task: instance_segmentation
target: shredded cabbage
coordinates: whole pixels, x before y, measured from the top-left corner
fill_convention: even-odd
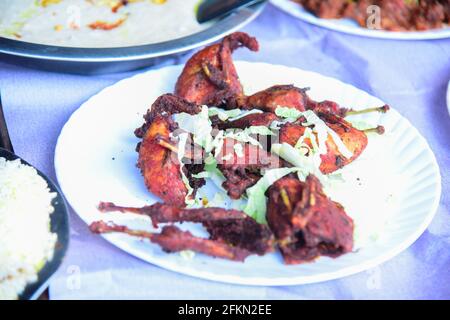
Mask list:
[[[312,129],[308,127],[305,130],[304,134],[300,137],[295,146],[295,148],[301,151],[305,150],[308,151],[303,154],[305,154],[311,152],[318,152],[319,150],[318,141],[317,143],[317,138],[313,133]],[[304,141],[307,139],[309,139],[311,143],[312,147],[312,148]]]
[[[296,120],[302,116],[302,112],[294,108],[278,106],[275,111],[275,114],[280,117],[293,120],[295,121]]]
[[[180,129],[190,133],[193,135],[194,142],[204,148],[206,152],[210,152],[212,149],[212,144],[213,140],[212,135],[212,127],[211,122],[208,115],[208,107],[203,105],[200,113],[192,115],[185,113],[174,114],[174,119],[178,124]]]
[[[262,126],[250,126],[252,127],[245,128],[244,131],[245,132],[249,134],[253,134],[266,135],[275,135],[268,127]]]
[[[213,198],[211,201],[210,200],[206,206],[207,207],[223,207],[225,202],[226,202],[226,194],[223,192],[219,192],[215,193]]]
[[[238,143],[233,146],[234,150],[234,151],[239,158],[244,157],[243,146],[239,143]]]
[[[221,108],[215,107],[209,107],[208,113],[210,118],[211,117],[217,115],[220,120],[225,121],[234,121],[251,114],[258,113],[263,113],[263,111],[262,110],[254,109],[246,111],[245,111],[241,109],[236,109],[226,110]]]
[[[343,156],[347,158],[352,158],[353,154],[345,145],[335,131],[328,127],[325,122],[318,117],[313,111],[307,110],[301,114],[306,118],[306,123],[302,123],[303,126],[309,126],[314,125],[314,129],[318,134],[319,142],[319,146],[321,154],[326,153],[326,147],[325,142],[328,135],[330,135],[337,147],[339,151]]]
[[[319,168],[321,163],[320,154],[316,152],[311,152],[308,156],[299,152],[299,150],[292,146],[286,143],[281,144],[272,144],[272,152],[276,154],[280,157],[292,164],[298,168],[297,173],[301,181],[305,181],[307,176],[310,174],[313,174],[321,180],[324,180],[325,178]]]
[[[205,170],[210,176],[209,178],[212,180],[215,185],[221,188],[222,184],[225,180],[225,178],[222,173],[217,167],[217,160],[210,153],[205,159]]]
[[[184,260],[189,261],[193,260],[196,254],[194,251],[190,250],[183,250],[179,252],[179,254]]]
[[[229,119],[230,118],[239,116],[242,112],[243,111],[239,109],[225,110],[220,108],[214,107],[209,107],[208,112],[209,117],[211,117],[217,115],[220,120],[225,121]]]
[[[254,109],[246,111],[242,111],[243,110],[237,109],[241,111],[241,112],[242,113],[234,117],[230,117],[229,121],[234,121],[242,118],[251,114],[262,113],[263,113],[263,111],[258,109]]]
[[[178,153],[177,155],[180,165],[180,172],[182,179],[183,182],[188,192],[185,198],[185,201],[186,205],[191,206],[195,204],[195,199],[192,199],[193,189],[190,185],[189,181],[185,174],[183,170],[184,164],[183,166],[182,160],[184,156],[184,153],[188,136],[188,133],[183,133],[179,135],[178,149]]]
[[[350,118],[346,118],[347,121],[351,123],[353,127],[359,130],[365,130],[373,128],[377,126],[377,123],[373,123],[373,121],[370,122],[366,120],[355,120]]]
[[[297,120],[301,117],[304,116],[307,121],[301,124],[306,127],[313,126],[313,131],[317,134],[319,150],[319,154],[324,154],[327,152],[326,141],[329,135],[330,135],[337,147],[339,152],[346,158],[351,158],[353,154],[346,146],[335,131],[328,127],[325,122],[321,119],[311,110],[307,110],[303,112],[299,111],[300,110],[284,107],[277,107],[275,113],[279,116],[287,119],[291,121]]]
[[[233,158],[233,154],[231,153],[229,153],[225,155],[222,157],[222,160],[227,161],[231,160]]]
[[[251,132],[250,132],[249,128],[247,128],[243,130],[238,129],[236,130],[228,130],[224,133],[224,137],[236,140],[237,141],[245,143],[249,143],[258,147],[263,148],[260,142],[256,139],[251,136]]]
[[[197,179],[208,178],[211,176],[209,172],[204,171],[202,172],[201,172],[197,174],[193,174],[192,177]]]
[[[280,168],[268,170],[256,184],[247,190],[248,201],[243,211],[261,223],[265,223],[266,201],[265,192],[275,181],[292,172],[296,172],[301,181],[305,181],[309,173],[317,176],[322,183],[326,183],[328,179],[319,169],[321,162],[320,155],[327,152],[326,141],[329,135],[333,138],[340,152],[345,156],[351,155],[337,134],[332,130],[313,112],[309,110],[304,112],[291,108],[279,107],[275,110],[277,115],[285,119],[279,124],[294,121],[303,116],[307,121],[301,124],[306,127],[303,136],[299,139],[294,147],[286,143],[272,145],[272,152],[294,165],[294,168]],[[196,178],[209,178],[217,186],[221,188],[225,178],[217,167],[217,161],[215,157],[222,151],[224,139],[229,138],[240,142],[233,146],[235,154],[239,157],[244,157],[243,143],[248,143],[262,148],[261,143],[251,136],[256,134],[269,136],[274,134],[271,129],[264,126],[252,126],[243,130],[233,129],[225,131],[221,130],[213,137],[211,123],[209,116],[217,114],[222,119],[230,119],[230,115],[235,115],[238,111],[230,110],[223,110],[219,108],[210,108],[203,106],[201,112],[195,116],[184,113],[174,115],[176,120],[182,130],[192,134],[194,142],[203,147],[206,155],[205,162],[205,170],[192,176]],[[181,170],[182,179],[188,189],[188,193],[185,203],[191,206],[196,202],[190,198],[193,192],[185,173]],[[186,132],[180,135],[179,150],[184,150],[188,136]],[[223,160],[232,159],[233,153],[222,156]],[[184,154],[179,153],[178,157],[181,163]],[[306,138],[311,141],[311,146],[305,143]]]

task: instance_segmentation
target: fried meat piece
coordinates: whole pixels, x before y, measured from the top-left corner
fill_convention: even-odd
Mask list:
[[[261,171],[280,167],[284,163],[280,158],[257,146],[247,143],[241,143],[233,139],[226,138],[222,148],[216,157],[218,164],[218,169],[222,172],[226,179],[222,185],[232,199],[239,199],[249,187],[254,186],[261,177]],[[241,154],[236,153],[236,145],[241,145]]]
[[[193,115],[198,113],[201,111],[201,107],[182,98],[171,94],[165,94],[159,97],[158,97],[144,116],[145,121],[143,125],[135,130],[135,135],[139,138],[143,138],[148,128],[151,124],[155,117],[168,117],[174,114],[179,113],[187,113]],[[176,126],[172,125],[172,129]]]
[[[243,249],[252,254],[263,255],[268,252],[273,251],[274,243],[274,237],[267,225],[259,224],[252,218],[240,211],[236,210],[229,210],[211,207],[207,208],[185,209],[170,205],[158,203],[140,208],[121,207],[110,203],[100,203],[99,210],[103,212],[118,211],[123,213],[129,212],[148,216],[155,227],[162,223],[185,222],[191,222],[202,223],[210,234],[210,239],[214,241]]]
[[[191,186],[195,191],[205,183],[204,179],[193,179],[192,174],[203,171],[203,167],[201,163],[180,164],[177,156],[176,147],[172,141],[171,133],[178,127],[176,122],[172,120],[171,115],[177,113],[183,112],[193,114],[200,112],[201,108],[198,106],[172,94],[166,94],[159,97],[153,104],[144,117],[145,123],[140,127],[135,130],[135,135],[143,140],[136,146],[139,156],[137,165],[143,175],[145,184],[150,192],[156,195],[168,203],[180,206],[184,206],[188,191],[183,181],[180,169],[182,165],[182,170],[188,178]],[[192,150],[190,148],[184,153],[186,157],[201,158],[203,154],[196,149]]]
[[[322,255],[336,257],[353,250],[353,221],[345,212],[341,205],[329,199],[322,190],[322,186],[317,178],[311,175],[303,183],[294,176],[286,176],[275,182],[268,190],[268,198],[267,221],[276,238],[286,264],[296,264],[310,261]]]
[[[258,92],[252,95],[238,99],[238,106],[243,109],[259,109],[266,112],[274,113],[278,106],[295,108],[300,111],[305,111],[309,97],[306,94],[307,89],[298,88],[292,85],[276,85]]]
[[[240,118],[233,121],[221,121],[217,116],[211,117],[212,124],[220,130],[233,129],[235,128],[240,129],[244,129],[253,126],[262,126],[269,127],[273,121],[280,120],[274,113],[266,112],[261,113],[253,113]]]
[[[244,97],[246,96],[240,97],[237,101],[238,107],[249,110],[254,109],[259,109],[268,112],[275,113],[278,107],[286,107],[296,109],[300,111],[311,110],[318,112],[327,112],[343,116],[350,110],[341,107],[335,102],[326,100],[321,102],[317,102],[313,100],[308,96],[307,92],[310,88],[299,88],[293,85],[276,85],[258,92],[250,96]]]
[[[182,72],[177,81],[175,88],[175,94],[185,99],[198,105],[219,106],[230,101],[233,101],[244,93],[232,59],[232,54],[235,49],[242,47],[246,47],[253,51],[257,51],[259,47],[256,39],[243,32],[236,32],[224,38],[220,43],[211,45],[193,55],[186,64]]]
[[[164,202],[179,206],[184,206],[188,191],[182,179],[180,168],[180,163],[175,153],[158,143],[158,138],[162,137],[170,141],[170,123],[167,117],[157,116],[150,124],[145,133],[142,141],[139,146],[139,155],[137,165],[143,175],[145,184],[150,192],[161,198]]]
[[[154,243],[159,245],[165,252],[178,252],[186,250],[190,250],[215,257],[227,259],[235,261],[244,261],[248,256],[252,254],[250,251],[229,245],[225,243],[203,238],[196,237],[189,232],[180,230],[178,227],[172,225],[164,226],[161,233],[153,233],[149,232],[132,230],[124,226],[120,226],[106,223],[98,220],[90,225],[90,230],[94,233],[99,233],[97,234],[115,232],[124,233],[129,235],[147,239]]]

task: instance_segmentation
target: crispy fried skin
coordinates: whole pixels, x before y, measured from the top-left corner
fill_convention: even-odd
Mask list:
[[[306,94],[307,89],[298,88],[292,85],[276,85],[247,97],[241,97],[238,101],[238,106],[243,109],[259,109],[268,112],[275,113],[276,108],[280,106],[294,108],[300,111],[305,111],[306,109],[308,97]]]
[[[302,126],[301,123],[295,122],[293,123],[289,123],[283,124],[280,128],[279,133],[279,137],[280,143],[287,143],[293,146],[295,146],[300,137],[304,134],[306,127]],[[309,139],[305,139],[305,143],[307,143],[310,147],[311,145],[311,141],[310,143]]]
[[[130,212],[148,216],[152,221],[153,225],[157,227],[159,223],[188,222],[202,223],[210,234],[210,238],[214,240],[247,250],[252,253],[262,255],[273,250],[274,246],[274,237],[267,225],[260,224],[250,217],[241,211],[210,207],[209,208],[185,209],[165,204],[158,203],[140,208],[121,207],[110,203],[100,203],[99,210],[103,212],[117,211],[122,212]]]
[[[246,47],[253,51],[257,51],[259,47],[256,39],[243,32],[236,32],[222,39],[221,43],[211,45],[193,55],[186,64],[175,86],[175,94],[188,100],[198,105],[221,105],[225,102],[234,100],[237,96],[243,95],[243,91],[234,65],[232,59],[232,52],[240,47]]]
[[[346,113],[353,110],[346,108],[340,106],[335,102],[327,100],[321,101],[322,102],[317,102],[309,98],[308,99],[308,103],[306,108],[313,111],[317,113],[328,113],[340,116],[340,117],[344,117],[348,114]]]
[[[233,128],[244,129],[253,126],[264,126],[269,127],[272,122],[279,119],[274,113],[266,112],[261,113],[253,113],[233,121],[222,121],[216,116],[212,117],[211,120],[214,126],[220,130],[224,130]]]
[[[247,167],[235,166],[231,167],[219,166],[219,168],[223,174],[226,179],[222,184],[223,188],[227,191],[228,196],[232,199],[240,199],[245,193],[248,188],[254,185],[258,182],[261,177],[258,169],[253,167]]]
[[[341,168],[350,163],[360,156],[360,155],[367,146],[368,142],[367,136],[364,132],[352,127],[350,123],[346,121],[342,118],[329,113],[319,113],[319,117],[338,135],[349,151],[353,153],[352,157],[348,159],[341,154],[333,139],[329,135],[326,142],[327,150],[326,154],[321,155],[321,161],[320,169],[322,173],[327,174],[331,173]],[[298,140],[304,133],[306,127],[302,126],[298,121],[294,123],[287,123],[280,128],[280,143],[287,143],[294,146]],[[310,146],[312,145],[308,138],[304,141]]]
[[[226,179],[222,186],[224,187],[231,199],[238,199],[245,193],[246,189],[254,185],[261,177],[261,170],[264,169],[278,168],[283,163],[280,158],[258,147],[248,143],[240,143],[233,139],[228,138],[224,140],[223,147],[216,157],[218,162],[218,169],[222,172]],[[235,150],[235,144],[241,144],[242,148],[242,157],[239,157]]]
[[[101,212],[107,212],[118,211],[123,213],[130,212],[145,215],[151,218],[153,224],[156,228],[160,223],[179,222],[195,222],[199,223],[207,221],[211,221],[231,219],[239,220],[249,218],[246,214],[237,210],[228,210],[221,208],[211,208],[187,209],[164,203],[156,203],[152,205],[139,208],[115,206],[115,204],[106,202],[101,202],[98,207]]]
[[[182,98],[171,94],[165,94],[157,98],[157,99],[144,116],[145,121],[143,125],[135,130],[135,135],[139,138],[143,138],[148,128],[151,124],[155,117],[168,117],[173,114],[180,113],[196,114],[201,111],[201,107]]]
[[[151,192],[162,199],[167,203],[179,206],[184,206],[187,193],[187,189],[181,178],[180,168],[180,164],[178,160],[177,155],[170,150],[158,144],[156,137],[163,137],[170,140],[170,124],[167,118],[158,115],[151,123],[147,129],[140,144],[139,151],[138,165],[144,178],[145,184],[149,190]]]
[[[180,169],[180,164],[176,153],[170,148],[177,148],[171,141],[170,134],[177,128],[177,124],[169,117],[173,114],[182,112],[193,114],[200,112],[201,108],[198,106],[172,94],[166,94],[159,97],[153,104],[144,117],[145,123],[140,127],[135,130],[135,135],[143,140],[136,146],[139,156],[137,165],[140,169],[147,187],[150,191],[168,203],[180,206],[184,206],[187,193],[187,189],[182,180]],[[191,174],[202,170],[202,164],[187,164],[183,169],[189,180],[191,186],[195,190],[205,183],[204,179],[193,179]],[[189,150],[195,158],[202,155],[195,150]]]
[[[245,219],[227,219],[203,222],[203,223],[210,235],[211,239],[231,244],[231,245],[245,249],[258,255],[263,255],[274,250],[274,244],[275,242],[273,234],[267,225],[259,224],[253,219],[247,216]]]
[[[276,85],[256,93],[250,96],[244,97],[240,97],[237,101],[238,108],[247,109],[259,109],[268,112],[274,113],[278,107],[287,107],[296,109],[300,111],[311,110],[318,112],[326,112],[336,114],[344,117],[348,109],[340,107],[337,103],[326,100],[321,102],[317,102],[311,99],[307,94],[308,88],[299,88],[292,85]]]
[[[220,106],[225,108],[258,109],[267,112],[274,113],[278,106],[294,108],[301,111],[308,109],[323,112],[332,112],[339,115],[344,116],[347,110],[340,107],[337,103],[330,101],[317,102],[309,98],[306,92],[310,88],[299,88],[292,85],[276,85],[249,96],[245,96],[232,60],[232,53],[235,49],[244,46],[255,52],[259,49],[258,41],[247,34],[242,32],[236,32],[223,39],[221,43],[211,45],[196,53],[189,59],[177,81],[175,88],[175,94],[189,101],[198,105]],[[235,125],[244,126],[246,122],[241,122]]]
[[[304,183],[293,176],[287,176],[274,183],[268,190],[268,205],[267,218],[270,228],[274,233],[286,264],[296,264],[310,261],[321,255],[337,257],[352,250],[353,246],[353,220],[347,216],[342,206],[338,203],[331,201],[323,192],[320,183],[316,177],[310,175]]]
[[[138,237],[145,238],[158,245],[166,252],[177,252],[185,250],[190,250],[216,257],[237,261],[244,261],[252,253],[247,250],[232,246],[222,242],[196,237],[187,231],[183,231],[172,225],[164,226],[161,233],[153,233],[142,231],[138,231],[132,230],[124,226],[120,226],[112,224],[106,224],[105,222],[99,221],[91,224],[89,229],[94,233],[105,233],[116,232],[123,233]]]

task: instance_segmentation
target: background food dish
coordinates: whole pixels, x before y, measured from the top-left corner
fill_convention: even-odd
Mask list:
[[[104,48],[73,48],[43,45],[4,38],[0,37],[0,56],[2,60],[26,66],[61,72],[68,72],[86,74],[110,73],[135,69],[145,66],[156,64],[166,60],[168,56],[175,56],[189,50],[217,40],[230,33],[242,27],[254,19],[264,9],[265,3],[259,3],[239,10],[211,24],[211,27],[197,33],[178,39],[152,44],[128,47]]]
[[[38,298],[47,287],[47,285],[51,277],[57,270],[61,264],[69,243],[69,228],[67,208],[61,192],[58,187],[51,182],[44,174],[38,171],[38,174],[45,179],[51,192],[57,193],[57,196],[51,201],[55,211],[50,215],[51,227],[51,232],[56,233],[57,237],[57,241],[52,259],[45,264],[39,272],[37,281],[28,285],[19,297],[22,300],[33,300]],[[14,160],[19,158],[19,157],[4,149],[0,148],[0,157],[6,158],[8,160]],[[22,163],[29,165],[27,162],[21,159]]]
[[[370,268],[394,256],[412,244],[425,229],[431,220],[437,207],[440,195],[440,175],[434,156],[424,140],[408,121],[393,110],[378,120],[390,130],[392,134],[384,150],[397,170],[408,179],[407,187],[402,189],[401,204],[386,229],[387,238],[377,245],[367,246],[359,251],[334,260],[323,258],[311,264],[287,268],[281,264],[279,256],[252,257],[243,264],[235,263],[198,255],[192,260],[187,261],[179,255],[169,255],[144,242],[113,234],[104,237],[120,248],[142,259],[170,270],[211,280],[252,285],[292,285],[315,282],[338,278]],[[96,95],[74,113],[59,137],[55,157],[55,163],[58,180],[70,203],[84,221],[88,223],[106,217],[98,213],[96,207],[99,201],[113,201],[118,204],[141,205],[155,201],[144,186],[139,172],[134,166],[137,156],[134,150],[137,141],[132,134],[133,130],[142,124],[141,117],[154,99],[162,93],[172,91],[175,81],[181,70],[180,65],[149,72],[120,82]],[[320,99],[329,98],[350,107],[364,107],[384,104],[379,100],[342,82],[313,73],[281,66],[240,62],[235,64],[245,88],[251,93],[274,83],[291,82],[299,86],[311,86],[313,98]],[[109,218],[117,222],[128,223],[136,227],[149,227],[148,221],[139,218],[130,220],[113,214]],[[75,164],[80,169],[75,177],[71,169]],[[82,147],[84,152],[75,157],[72,153]],[[109,122],[102,121],[105,113],[109,114]],[[103,123],[103,130],[98,131],[98,123]],[[392,182],[386,174],[386,183]]]
[[[333,30],[350,34],[368,37],[385,39],[406,40],[417,40],[440,39],[450,37],[450,27],[442,29],[419,32],[395,32],[376,30],[372,30],[360,27],[357,23],[348,19],[321,19],[303,9],[299,4],[289,0],[271,0],[271,3],[286,12],[297,18],[312,24]]]

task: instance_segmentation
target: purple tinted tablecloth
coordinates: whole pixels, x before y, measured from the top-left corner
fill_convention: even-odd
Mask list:
[[[235,55],[236,59],[282,64],[322,73],[352,84],[382,99],[398,110],[425,136],[436,156],[441,169],[443,190],[439,209],[433,221],[425,233],[408,249],[393,259],[371,270],[341,279],[317,284],[287,287],[253,287],[224,284],[194,278],[174,273],[146,263],[118,249],[101,238],[91,234],[75,213],[71,212],[71,245],[63,265],[51,282],[50,295],[53,299],[103,298],[124,299],[232,299],[316,299],[379,299],[450,298],[450,120],[445,101],[446,89],[450,76],[450,39],[429,41],[394,41],[370,39],[347,35],[319,28],[297,20],[269,5],[262,15],[244,29],[260,40],[261,50],[257,55],[240,49]],[[25,158],[51,177],[55,178],[53,159],[56,141],[61,129],[71,114],[83,102],[103,88],[136,72],[91,77],[43,72],[0,63],[0,86],[6,115],[16,152]],[[165,64],[182,63],[186,58],[181,61],[169,61]]]

